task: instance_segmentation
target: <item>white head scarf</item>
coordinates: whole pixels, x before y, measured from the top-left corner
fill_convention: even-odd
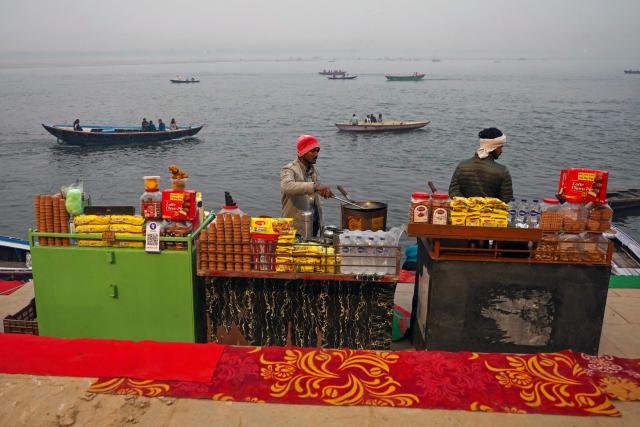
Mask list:
[[[506,144],[506,135],[503,134],[502,136],[492,139],[479,139],[480,144],[480,148],[476,152],[479,158],[483,159],[489,156],[489,153],[502,146]]]

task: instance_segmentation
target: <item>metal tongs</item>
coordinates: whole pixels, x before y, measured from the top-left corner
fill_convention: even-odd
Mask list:
[[[339,185],[337,185],[337,189],[342,193],[345,198],[345,199],[339,197],[334,195],[332,197],[337,200],[343,203],[351,205],[364,210],[365,208],[355,203],[351,198],[343,187]]]

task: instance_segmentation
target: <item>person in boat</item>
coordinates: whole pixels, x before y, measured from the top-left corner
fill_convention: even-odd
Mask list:
[[[83,131],[82,126],[81,128],[79,119],[76,119],[73,123],[73,130],[76,131]]]
[[[147,129],[148,132],[155,132],[157,130],[155,125],[154,124],[152,120],[149,120],[148,126]]]
[[[170,130],[177,130],[178,128],[175,118],[172,118],[170,122]]]
[[[370,119],[371,123],[376,123],[377,121],[376,117],[374,116],[376,115],[370,114]]]
[[[355,113],[352,116],[351,121],[351,125],[358,125],[358,119]]]
[[[378,115],[378,122],[381,123],[383,122],[382,115],[380,112]]]
[[[283,166],[280,173],[280,182],[282,209],[282,217],[294,219],[294,227],[298,230],[303,230],[302,212],[307,211],[312,212],[313,224],[313,235],[317,236],[323,222],[322,209],[320,202],[320,196],[324,198],[334,197],[331,189],[327,186],[319,184],[317,170],[315,166],[320,150],[320,145],[318,139],[311,135],[301,135],[297,141],[297,159]]]
[[[143,118],[143,120],[141,124],[141,131],[143,131],[143,132],[148,130],[149,123],[146,118]]]
[[[367,116],[365,116],[364,121],[365,125],[366,124],[370,122],[370,118],[367,114]]]
[[[501,154],[507,138],[499,129],[493,127],[482,130],[479,134],[480,146],[473,157],[458,164],[450,181],[449,192],[451,197],[495,197],[507,203],[513,196],[512,180],[508,168],[496,162]]]
[[[158,122],[158,131],[166,131],[166,126],[164,122],[159,117]]]

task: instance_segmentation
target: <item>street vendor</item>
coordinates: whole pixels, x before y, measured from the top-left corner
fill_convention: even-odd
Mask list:
[[[473,157],[458,164],[452,177],[449,188],[449,194],[453,197],[494,197],[508,203],[513,196],[512,182],[508,167],[495,162],[502,153],[503,147],[506,142],[506,137],[499,129],[492,127],[479,131],[480,146]]]
[[[313,223],[313,235],[317,236],[322,224],[322,209],[319,196],[326,198],[334,196],[329,186],[318,184],[318,175],[315,164],[319,155],[320,147],[318,139],[311,135],[301,135],[297,141],[297,159],[282,167],[280,177],[282,208],[282,217],[293,218],[296,230],[303,230],[302,217],[302,211],[312,211]]]

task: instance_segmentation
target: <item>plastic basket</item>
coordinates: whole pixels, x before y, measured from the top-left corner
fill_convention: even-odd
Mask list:
[[[39,335],[36,310],[35,299],[32,299],[28,305],[15,314],[5,317],[3,321],[4,331],[6,333],[22,334]]]

